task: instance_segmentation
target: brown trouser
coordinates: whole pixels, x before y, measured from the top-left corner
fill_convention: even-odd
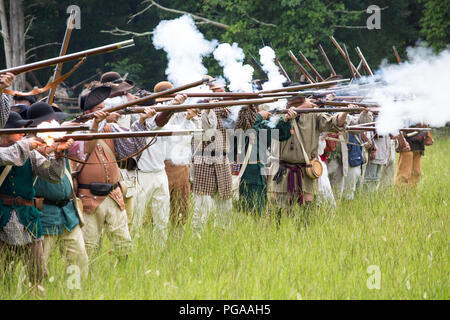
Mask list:
[[[397,186],[407,186],[416,187],[419,181],[421,174],[421,151],[410,151],[408,152],[400,152],[396,177],[395,181]]]
[[[14,261],[22,259],[24,265],[27,265],[30,282],[34,283],[38,283],[45,277],[46,271],[44,260],[43,251],[42,241],[38,240],[26,245],[22,245],[12,246],[0,241],[0,265],[3,264],[3,265],[0,269],[4,275],[8,265]]]
[[[190,198],[190,169],[189,165],[173,165],[170,161],[165,161],[165,170],[168,178],[170,194],[170,222],[172,226],[181,226],[185,224],[188,217]]]

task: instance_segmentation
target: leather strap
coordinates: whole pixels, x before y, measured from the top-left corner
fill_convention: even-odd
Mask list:
[[[297,138],[300,143],[304,157],[306,163],[309,163],[309,158],[303,146],[302,139],[298,128],[295,120],[294,118],[293,124],[296,135]]]
[[[12,167],[11,165],[7,165],[2,172],[0,176],[0,186],[1,186],[9,173],[11,171]]]
[[[34,202],[32,200],[28,200],[24,199],[21,197],[20,196],[16,197],[11,196],[3,194],[0,194],[0,200],[2,200],[3,204],[3,205],[10,206],[34,206]]]

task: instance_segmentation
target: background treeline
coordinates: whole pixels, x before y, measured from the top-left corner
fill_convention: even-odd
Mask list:
[[[418,39],[424,40],[437,52],[449,44],[450,24],[450,1],[434,0],[400,0],[392,1],[358,0],[282,0],[278,1],[258,0],[159,0],[156,4],[172,9],[188,12],[209,19],[214,23],[201,23],[197,26],[207,39],[217,39],[221,42],[237,42],[246,54],[246,63],[252,64],[255,69],[255,78],[264,78],[264,74],[252,60],[252,56],[259,60],[258,50],[265,45],[271,44],[284,67],[293,80],[299,75],[287,52],[291,50],[297,55],[300,49],[323,76],[329,76],[329,72],[319,53],[318,44],[322,44],[337,72],[347,77],[349,73],[345,62],[338,54],[328,37],[333,34],[340,43],[345,43],[354,64],[358,63],[359,59],[354,49],[358,45],[374,70],[384,58],[394,63],[392,45],[396,46],[402,59],[406,58],[406,47],[415,45]],[[24,9],[25,46],[28,51],[26,63],[53,57],[59,55],[60,45],[46,43],[61,42],[64,35],[68,6],[74,4],[81,8],[81,29],[73,31],[67,53],[79,51],[132,38],[132,34],[119,36],[106,32],[116,28],[140,34],[151,32],[161,20],[177,18],[178,14],[153,6],[130,21],[130,16],[143,10],[150,5],[151,1],[121,0],[13,0],[1,0],[8,15],[12,2],[23,3]],[[135,37],[136,46],[106,54],[89,57],[83,66],[66,81],[69,87],[99,72],[105,72],[113,69],[123,74],[129,71],[129,78],[137,82],[138,86],[151,90],[156,82],[165,79],[166,57],[165,52],[155,49],[152,44],[151,34]],[[366,13],[366,7],[377,4],[381,9],[381,30],[362,28],[370,14]],[[47,68],[26,75],[29,86],[45,85],[54,70]],[[221,70],[215,61],[211,58],[204,61],[211,75],[221,74]],[[6,68],[4,50],[0,50],[2,68]],[[83,86],[77,86],[72,94],[78,94]],[[66,72],[72,63],[64,66]]]

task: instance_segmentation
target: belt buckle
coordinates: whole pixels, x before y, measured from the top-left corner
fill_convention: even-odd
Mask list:
[[[21,196],[17,196],[19,197],[14,198],[14,205],[17,206],[23,206],[24,204],[24,200]]]

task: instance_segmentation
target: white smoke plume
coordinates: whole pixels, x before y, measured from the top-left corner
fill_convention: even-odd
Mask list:
[[[423,46],[407,49],[408,61],[398,65],[382,65],[380,69],[380,75],[384,85],[371,90],[368,98],[375,101],[381,105],[381,110],[377,120],[377,130],[380,134],[397,133],[398,129],[418,123],[428,124],[432,127],[441,127],[450,121],[449,91],[450,59],[450,47],[436,55],[430,49]]]
[[[237,42],[231,45],[227,43],[222,43],[214,51],[214,57],[223,68],[224,77],[231,83],[228,86],[229,90],[233,92],[252,92],[252,83],[251,85],[254,69],[250,65],[242,63],[245,57],[242,49],[238,47]]]
[[[262,68],[266,73],[268,77],[268,81],[262,84],[263,90],[268,90],[281,88],[283,83],[288,80],[280,73],[274,61],[275,57],[275,52],[270,46],[266,46],[259,50],[260,59],[261,65],[262,63]]]
[[[199,80],[203,76],[207,74],[207,70],[202,63],[202,58],[212,53],[218,42],[217,40],[207,41],[203,35],[197,28],[191,16],[184,15],[176,19],[161,21],[154,30],[152,41],[156,49],[162,49],[167,53],[168,65],[166,71],[167,78],[175,87]]]

